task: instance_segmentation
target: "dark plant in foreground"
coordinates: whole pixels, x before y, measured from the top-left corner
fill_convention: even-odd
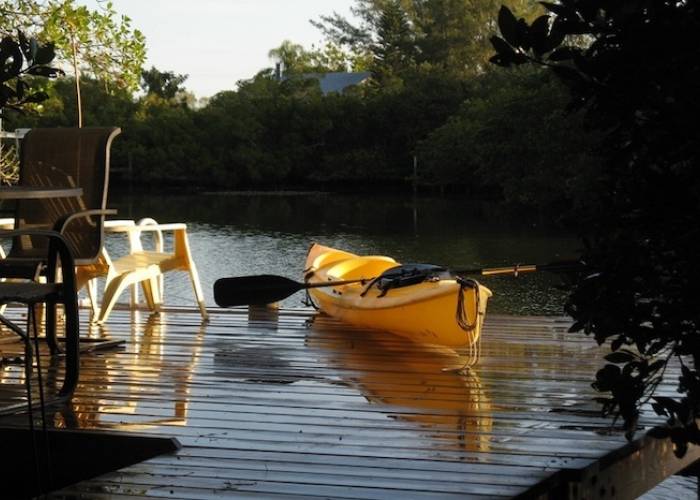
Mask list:
[[[0,114],[6,109],[21,110],[28,104],[41,102],[49,97],[45,92],[38,90],[32,90],[31,85],[23,78],[27,76],[54,78],[64,73],[59,69],[48,66],[55,57],[53,43],[40,44],[34,39],[27,39],[23,33],[19,32],[16,40],[10,36],[3,37],[0,43]]]
[[[589,209],[580,215],[585,246],[582,257],[589,269],[578,277],[565,310],[576,320],[572,330],[592,334],[600,345],[609,340],[612,352],[592,385],[607,396],[600,399],[605,413],[622,416],[629,439],[635,432],[641,406],[650,401],[657,414],[667,416],[668,426],[654,435],[672,438],[677,456],[683,455],[689,443],[700,444],[696,418],[700,413],[700,307],[700,262],[694,242],[698,240],[700,207],[700,129],[696,123],[700,108],[696,93],[700,85],[700,14],[697,2],[662,0],[634,0],[616,3],[603,0],[562,0],[557,3],[541,2],[548,12],[531,23],[515,18],[508,8],[502,7],[497,19],[502,37],[491,38],[496,52],[491,61],[504,67],[532,63],[548,66],[570,87],[572,109],[585,109],[589,125],[604,132],[607,139],[604,146],[605,167],[596,191],[589,193]],[[679,396],[659,395],[658,387],[672,359],[681,367],[677,387]]]

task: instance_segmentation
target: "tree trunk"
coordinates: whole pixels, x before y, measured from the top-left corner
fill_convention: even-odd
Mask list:
[[[77,60],[77,43],[73,39],[72,48],[72,55],[75,78],[76,92],[76,100],[78,120],[78,128],[82,128],[83,121],[82,118],[82,104],[81,100],[80,77],[80,73]]]

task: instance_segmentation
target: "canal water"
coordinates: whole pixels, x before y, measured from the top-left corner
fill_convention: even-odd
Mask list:
[[[313,241],[356,253],[388,255],[400,262],[440,264],[455,269],[469,269],[519,264],[545,263],[573,257],[578,247],[578,241],[569,234],[528,221],[504,217],[498,205],[477,204],[462,199],[428,198],[376,193],[361,195],[322,193],[231,193],[227,194],[169,195],[147,194],[114,196],[109,205],[118,209],[120,218],[152,217],[161,222],[186,222],[191,246],[208,302],[213,305],[212,285],[219,277],[258,274],[275,274],[301,280],[306,251]],[[488,310],[499,313],[561,315],[565,294],[560,288],[561,278],[547,272],[526,275],[477,278],[495,293]],[[166,304],[192,304],[189,283],[184,275],[168,277]],[[125,251],[125,241],[119,235],[109,235],[107,247],[113,257]],[[284,307],[302,306],[303,293],[299,293],[283,301]]]

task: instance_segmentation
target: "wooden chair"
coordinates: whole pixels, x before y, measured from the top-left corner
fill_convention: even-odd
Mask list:
[[[183,271],[188,273],[193,289],[195,298],[203,320],[209,319],[197,270],[191,254],[185,223],[158,224],[154,219],[146,218],[136,223],[129,221],[108,222],[107,229],[110,232],[127,234],[129,242],[130,253],[110,262],[106,276],[106,284],[97,322],[102,323],[106,321],[118,298],[126,288],[141,283],[148,306],[153,310],[159,311],[164,299],[163,274],[172,271]],[[145,250],[141,238],[144,233],[152,233],[155,237],[155,250]],[[173,238],[172,250],[167,251],[164,246],[163,231],[172,232]]]
[[[74,198],[18,200],[15,209],[15,228],[19,230],[34,229],[54,229],[64,237],[74,258],[76,286],[79,290],[94,278],[107,273],[107,263],[101,258],[104,238],[104,217],[117,211],[106,209],[111,143],[121,130],[114,127],[97,127],[93,128],[38,128],[30,130],[23,139],[20,156],[19,186],[42,187],[81,187],[83,195]],[[7,258],[0,260],[0,268],[4,277],[36,279],[40,273],[47,247],[46,241],[32,236],[14,237]],[[47,338],[53,350],[57,348],[55,341],[51,336],[54,330],[55,314],[47,314]],[[93,303],[97,302],[95,290],[90,284],[88,292]]]

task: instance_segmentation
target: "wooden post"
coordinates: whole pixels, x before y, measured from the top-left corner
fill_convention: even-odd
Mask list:
[[[417,170],[418,166],[417,155],[414,154],[413,159],[413,169],[412,182],[413,194],[416,195],[417,191]]]

